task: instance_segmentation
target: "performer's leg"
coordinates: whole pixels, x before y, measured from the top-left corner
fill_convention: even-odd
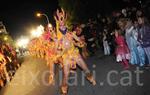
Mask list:
[[[3,87],[4,85],[3,79],[0,79],[0,87]]]
[[[10,82],[10,78],[6,69],[6,67],[4,67],[4,73],[6,77],[7,82]]]
[[[53,84],[55,84],[54,75],[54,63],[52,61],[48,61],[49,63],[48,62],[50,72],[49,79],[49,84],[55,85]]]
[[[88,57],[88,51],[86,50],[86,46],[82,48],[82,54],[85,59]]]
[[[0,71],[0,87],[3,87],[4,85],[2,74],[1,69]]]
[[[85,62],[79,54],[79,58],[78,56],[76,60],[77,61],[77,65],[80,66],[81,69],[86,73],[90,73],[90,71],[87,66]]]
[[[67,95],[68,89],[68,83],[67,85],[68,81],[70,72],[70,67],[69,60],[65,60],[64,62],[65,62],[63,65],[63,78],[62,82],[61,91],[62,95]]]
[[[87,66],[85,62],[80,55],[79,56],[76,60],[77,60],[77,65],[80,66],[81,70],[82,68],[85,73],[86,75],[86,77],[93,85],[96,85],[96,82],[93,76],[90,72],[90,71]]]
[[[125,59],[123,59],[124,68],[127,69],[129,68],[129,65],[127,60]]]

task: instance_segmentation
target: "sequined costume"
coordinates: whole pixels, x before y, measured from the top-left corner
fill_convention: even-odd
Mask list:
[[[4,85],[4,80],[6,79],[8,83],[10,80],[10,78],[6,69],[6,66],[7,62],[4,55],[0,52],[0,86],[3,87]]]
[[[73,32],[68,31],[68,30],[65,24],[66,18],[64,17],[66,17],[65,13],[63,9],[61,9],[61,13],[58,9],[57,12],[57,18],[55,15],[56,25],[57,41],[57,51],[60,52],[56,54],[60,56],[61,58],[62,56],[62,61],[63,71],[64,77],[63,77],[61,89],[62,95],[67,95],[68,85],[67,83],[68,81],[69,76],[71,69],[76,69],[76,65],[77,65],[82,68],[85,73],[88,80],[94,85],[96,85],[96,83],[93,76],[92,75],[89,70],[85,62],[81,56],[77,47],[74,46],[76,46],[83,47],[84,45],[85,44],[81,41],[79,37],[77,37],[76,32],[72,31]]]

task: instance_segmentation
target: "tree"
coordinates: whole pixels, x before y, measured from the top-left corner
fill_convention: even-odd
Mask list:
[[[82,9],[81,6],[82,8],[81,3],[81,1],[79,0],[59,0],[59,6],[65,10],[68,16],[66,17],[68,17],[67,21],[67,25],[69,26],[74,22],[75,22],[79,21],[80,17],[79,15],[82,15],[78,13],[82,12],[80,11],[84,12],[80,9]]]

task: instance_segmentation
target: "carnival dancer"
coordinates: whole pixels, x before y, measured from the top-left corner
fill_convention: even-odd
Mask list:
[[[129,50],[126,44],[124,37],[122,36],[120,31],[122,30],[115,30],[115,40],[117,44],[116,53],[116,60],[117,62],[121,62],[125,69],[129,68],[128,60],[130,59],[130,55]]]
[[[6,61],[4,56],[0,51],[0,86],[3,87],[4,85],[4,74],[3,70],[4,66],[6,63]]]
[[[76,34],[84,44],[84,46],[80,48],[81,47],[78,47],[81,55],[82,55],[85,60],[89,55],[87,48],[87,44],[85,40],[85,35],[83,33],[81,25],[79,24],[80,25],[75,25],[72,30],[73,31],[77,32],[76,33]]]
[[[56,46],[57,46],[56,42],[57,44],[57,39],[55,30],[53,26],[51,24],[50,27],[48,27],[46,32],[42,35],[45,46],[45,59],[47,62],[47,66],[48,64],[50,72],[49,79],[49,84],[55,84],[54,77],[54,64],[57,63],[58,63],[59,58],[57,56],[56,49],[57,51]],[[60,60],[59,62],[61,63]]]
[[[56,49],[55,46],[56,36],[54,31],[55,31],[52,25],[48,25],[48,26],[41,36],[38,37],[31,40],[28,46],[29,52],[31,55],[32,56],[46,60],[47,65],[51,68],[49,69],[51,73],[50,72],[49,80],[49,84],[53,84],[55,82],[51,81],[53,78],[53,74],[54,76],[53,72],[54,72],[52,67],[54,66],[54,63],[59,63],[57,62],[56,62],[58,58],[56,58],[56,51],[55,53]]]
[[[6,66],[7,62],[4,55],[0,52],[0,79],[1,77],[0,82],[0,86],[4,86],[4,80],[6,79],[7,82],[11,81],[10,80],[10,78],[6,69]]]
[[[75,32],[70,32],[68,31],[66,25],[65,27],[66,15],[63,9],[60,10],[62,11],[57,10],[56,14],[58,15],[54,16],[56,21],[56,25],[58,42],[57,47],[58,51],[56,51],[60,53],[56,54],[59,56],[57,57],[62,57],[62,62],[63,76],[64,74],[62,82],[61,91],[62,95],[67,95],[68,86],[67,82],[69,77],[70,71],[72,69],[76,69],[76,65],[80,66],[83,70],[85,73],[88,80],[94,85],[96,85],[96,83],[94,79],[94,78],[90,72],[90,71],[87,66],[80,54],[78,49],[74,46],[76,45],[81,46],[83,46],[82,43],[78,37],[77,37]],[[79,43],[76,43],[77,42]]]

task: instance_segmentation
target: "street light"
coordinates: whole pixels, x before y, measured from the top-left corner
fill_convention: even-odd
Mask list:
[[[47,20],[49,26],[49,23],[50,25],[49,19],[47,15],[43,13],[37,13],[36,16],[38,17],[45,16]]]

